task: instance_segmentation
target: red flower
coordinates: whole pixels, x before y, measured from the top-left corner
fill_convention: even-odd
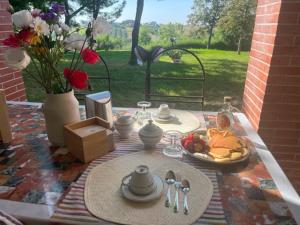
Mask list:
[[[69,68],[65,68],[64,71],[64,75],[69,81],[72,87],[76,88],[77,89],[86,89],[88,86],[88,74],[83,71],[78,70],[74,71],[73,71]]]
[[[10,36],[6,39],[2,41],[2,44],[6,46],[13,47],[11,48],[16,48],[20,47],[19,40],[17,37],[13,35],[8,35]]]
[[[70,83],[72,86],[78,89],[84,89],[88,87],[88,77],[87,73],[77,70],[79,71],[74,71],[71,76]]]
[[[18,35],[17,33],[17,38],[22,41],[27,43],[28,44],[29,44],[33,35],[33,33],[29,30],[31,29],[24,29],[20,31]]]
[[[70,79],[73,71],[69,68],[65,68],[63,74],[64,72],[64,76],[68,79]]]
[[[100,58],[97,52],[94,51],[88,48],[84,49],[81,53],[81,55],[84,61],[85,62],[89,64],[95,64],[98,60],[99,62]]]

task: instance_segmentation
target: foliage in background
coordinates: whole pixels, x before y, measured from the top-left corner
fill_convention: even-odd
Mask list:
[[[140,30],[139,39],[139,44],[144,46],[150,44],[152,38],[151,37],[150,29],[146,26],[141,26]]]
[[[211,39],[213,35],[214,28],[215,28],[221,16],[223,9],[225,6],[227,0],[194,0],[193,6],[192,8],[192,12],[189,16],[189,18],[188,23],[193,27],[196,34],[201,34],[202,32],[201,31],[205,30],[208,34],[207,48],[211,48]]]
[[[118,38],[114,38],[106,34],[107,35],[101,35],[96,37],[96,46],[98,50],[103,50],[107,51],[113,49],[121,49],[123,44],[122,40]]]
[[[82,6],[86,5],[85,9],[86,13],[86,14],[91,15],[94,19],[98,17],[99,16],[106,19],[110,21],[115,20],[115,19],[120,17],[123,10],[126,4],[126,1],[124,0],[77,0]],[[113,10],[109,12],[105,11],[105,12],[102,10],[113,6]]]
[[[9,0],[10,3],[13,7],[15,11],[19,11],[25,9],[30,9],[31,7],[36,8],[44,9],[51,1],[47,0]],[[62,2],[60,1],[55,1],[58,2]]]
[[[169,24],[164,24],[160,25],[159,31],[160,33],[160,39],[166,41],[166,40],[168,41],[171,39],[169,38],[175,37],[176,39],[180,39],[184,37],[185,29],[184,30],[184,25],[179,23],[167,23]]]
[[[245,51],[249,50],[251,43],[251,37],[255,15],[256,0],[195,0],[194,4],[194,8],[190,16],[189,24],[186,25],[178,23],[159,24],[155,21],[142,24],[139,25],[138,39],[136,38],[137,32],[134,33],[135,43],[148,48],[155,46],[160,46],[169,47],[171,44],[169,40],[172,37],[176,38],[176,46],[187,48],[206,48],[209,44],[209,48],[225,50],[241,50]],[[88,14],[90,15],[99,12],[101,16],[105,16],[112,20],[119,16],[124,6],[124,0],[95,0],[98,5],[89,5],[93,0],[59,0],[59,2],[63,2],[69,9],[72,25],[81,26],[83,25],[75,24],[76,20],[71,18],[75,15]],[[127,50],[132,48],[132,36],[135,20],[126,20],[121,22],[112,22],[110,31],[98,38],[98,49],[108,50],[111,49],[122,49]],[[18,8],[39,7],[47,7],[51,0],[23,0],[11,0],[14,6]],[[110,10],[111,16],[106,13],[103,9],[113,5],[116,6],[116,10]],[[206,25],[213,24],[219,16],[219,20],[210,33]],[[205,12],[211,12],[207,17],[198,17]],[[195,20],[196,26],[190,21]],[[224,2],[226,2],[226,6],[223,9]],[[95,8],[100,7],[100,12]],[[221,16],[219,14],[222,7]],[[100,44],[101,39],[104,43]],[[204,7],[195,7],[200,5]]]
[[[114,20],[121,16],[122,11],[125,6],[126,0],[56,0],[55,2],[64,4],[65,8],[65,23],[68,25],[80,25],[77,23],[83,21],[75,21],[74,18],[78,15],[88,15],[93,14],[92,18],[97,18],[98,14],[103,17],[110,20]],[[24,9],[39,8],[44,11],[48,11],[50,4],[54,1],[50,0],[10,0],[10,3],[17,12]],[[114,6],[113,11],[105,12],[101,12],[102,9]]]
[[[246,41],[250,42],[252,35],[255,20],[256,0],[231,0],[224,10],[221,18],[219,22],[219,26],[222,31],[224,39],[233,44],[238,46],[236,47],[239,55],[241,50],[242,45],[242,41]]]

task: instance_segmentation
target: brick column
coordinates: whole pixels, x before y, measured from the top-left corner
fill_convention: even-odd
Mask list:
[[[13,70],[7,67],[4,63],[3,55],[6,48],[4,47],[0,44],[0,89],[4,89],[5,91],[6,96],[7,100],[23,101],[26,100],[26,96],[25,89],[21,72]],[[11,16],[6,10],[9,4],[8,0],[0,0],[0,40],[2,40],[6,38],[11,34],[13,29],[12,27],[12,23]]]
[[[243,101],[244,101],[243,110],[255,128],[259,133],[299,193],[300,191],[300,1],[288,0],[258,0],[258,6],[248,68]]]

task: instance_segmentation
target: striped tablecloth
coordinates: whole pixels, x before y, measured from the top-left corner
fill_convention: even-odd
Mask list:
[[[22,225],[24,224],[20,222],[20,221],[4,212],[0,210],[0,224],[3,225],[1,224],[6,225]]]
[[[123,155],[143,150],[143,145],[139,140],[138,136],[135,132],[129,140],[120,140],[116,133],[115,136],[116,150],[92,162],[83,174],[79,178],[79,179],[72,184],[68,193],[63,197],[51,219],[52,222],[56,222],[68,224],[112,224],[110,223],[99,219],[90,214],[85,205],[84,200],[84,188],[86,179],[90,170],[102,163],[120,156]],[[211,169],[201,167],[197,162],[192,159],[188,159],[184,157],[183,161],[191,165],[200,170],[208,176],[214,185],[214,192],[210,204],[205,212],[195,223],[200,225],[216,224],[220,225],[227,224],[225,218],[224,211],[218,187],[217,178],[217,172]],[[161,151],[163,147],[163,143],[157,147],[157,151]]]

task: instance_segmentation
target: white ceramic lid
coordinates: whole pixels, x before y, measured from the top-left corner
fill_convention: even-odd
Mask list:
[[[148,120],[148,124],[147,124],[142,128],[140,129],[139,134],[145,137],[157,137],[162,135],[163,131],[161,128],[154,124],[153,125],[153,120]]]
[[[130,116],[122,116],[120,117],[116,120],[116,122],[117,124],[122,125],[129,125],[135,122],[135,120]]]

